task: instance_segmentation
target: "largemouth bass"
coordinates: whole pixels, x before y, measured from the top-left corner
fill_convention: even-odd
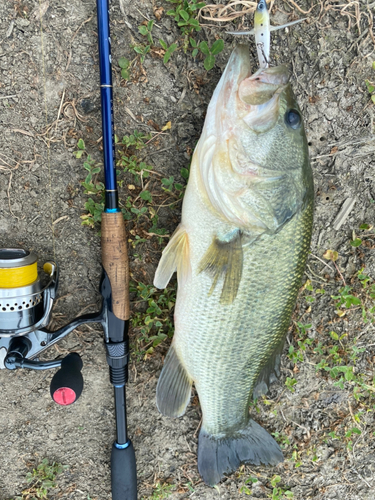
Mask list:
[[[313,181],[302,117],[290,85],[286,66],[260,69],[251,77],[248,47],[240,45],[233,52],[209,105],[201,137],[194,152],[189,180],[183,203],[181,222],[162,255],[154,280],[155,287],[164,288],[177,269],[178,289],[175,311],[175,334],[157,385],[157,406],[164,415],[175,417],[183,415],[190,399],[191,387],[194,382],[199,397],[203,418],[198,447],[198,467],[203,480],[211,486],[219,482],[224,473],[232,472],[242,463],[275,465],[284,458],[278,445],[268,432],[249,417],[249,400],[267,392],[269,384],[279,373],[280,356],[300,285],[311,238],[313,211]]]

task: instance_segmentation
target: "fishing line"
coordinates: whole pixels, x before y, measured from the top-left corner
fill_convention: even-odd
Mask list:
[[[47,159],[47,163],[49,179],[49,188],[50,208],[51,226],[52,238],[53,254],[54,260],[56,260],[55,243],[55,238],[53,224],[54,218],[52,187],[51,158],[50,149],[50,145],[48,125],[48,113],[46,91],[46,80],[45,63],[44,42],[42,22],[43,15],[41,5],[41,0],[39,0],[40,29],[41,46],[42,56],[43,78],[44,100],[45,113],[46,129]]]

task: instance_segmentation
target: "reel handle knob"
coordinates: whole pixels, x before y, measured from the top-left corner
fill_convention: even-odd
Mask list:
[[[50,386],[51,398],[58,404],[65,406],[72,404],[78,399],[82,392],[84,383],[81,372],[83,365],[82,360],[78,353],[71,353],[64,358],[61,363],[61,368],[57,371],[52,379]]]

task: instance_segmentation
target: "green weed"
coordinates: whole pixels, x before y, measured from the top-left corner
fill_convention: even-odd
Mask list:
[[[276,500],[293,499],[293,494],[290,490],[286,490],[278,486],[281,480],[281,476],[275,475],[271,480],[271,485],[273,488],[272,493],[267,496],[273,500]]]
[[[124,172],[128,172],[132,174],[136,183],[139,183],[141,178],[145,179],[149,177],[152,170],[152,167],[148,165],[144,162],[139,160],[135,155],[130,156],[122,155],[121,158],[117,164],[117,166],[121,166],[124,167]]]
[[[26,481],[30,486],[22,492],[22,496],[16,496],[14,500],[40,500],[47,499],[47,496],[50,490],[56,487],[56,477],[69,467],[55,462],[50,465],[48,459],[43,459],[42,461],[33,471],[26,474]]]
[[[175,304],[176,296],[176,284],[169,285],[166,289],[162,290],[157,289],[151,285],[147,285],[140,282],[138,283],[131,283],[130,291],[136,294],[137,298],[136,303],[145,303],[147,307],[145,311],[134,313],[131,319],[132,325],[140,334],[137,338],[137,344],[134,351],[141,357],[147,357],[153,353],[155,348],[163,342],[164,340],[173,336],[174,329],[171,314],[171,312]]]
[[[138,28],[140,34],[147,38],[148,43],[147,45],[139,44],[141,45],[136,45],[132,47],[135,52],[141,56],[140,59],[141,63],[143,63],[146,55],[149,53],[153,44],[152,31],[154,23],[154,22],[155,21],[151,20],[145,25],[141,24]]]
[[[198,49],[206,56],[204,60],[204,66],[207,71],[211,70],[215,64],[215,55],[219,54],[224,48],[224,41],[221,39],[216,40],[210,48],[207,43],[208,42],[202,41],[198,46],[194,39],[190,38],[190,42],[193,48],[193,54],[192,52],[193,57],[196,57]]]
[[[85,144],[83,139],[79,139],[77,143],[78,151],[73,152],[74,156],[78,159],[82,157],[82,156],[85,152]]]
[[[118,64],[121,69],[121,75],[123,79],[128,80],[130,79],[130,74],[129,70],[130,66],[130,61],[127,59],[123,57],[118,60]]]
[[[165,65],[169,60],[174,51],[176,51],[178,47],[179,46],[175,43],[172,43],[168,48],[168,45],[161,39],[159,39],[159,42],[161,46],[165,51],[165,56],[164,54],[163,61]]]
[[[258,481],[259,480],[254,477],[250,476],[245,482],[245,483],[240,489],[240,493],[244,493],[247,495],[252,495],[252,491],[249,487],[250,484],[250,486]]]
[[[136,130],[134,130],[133,134],[129,135],[125,135],[122,140],[122,144],[124,144],[126,148],[134,148],[137,150],[139,150],[145,147],[145,142],[143,141],[147,141],[152,138],[151,134],[143,134],[143,133]],[[115,142],[118,143],[118,138],[115,138]]]
[[[304,339],[300,337],[307,336],[307,330],[311,328],[313,324],[308,324],[304,325],[298,321],[296,324],[300,339],[297,341],[298,349],[297,349],[291,344],[289,348],[288,356],[293,363],[302,362],[304,359],[304,354],[306,350],[313,342],[311,339],[307,338]]]
[[[288,436],[278,432],[272,433],[273,437],[274,436],[276,441],[280,444],[281,448],[286,448],[290,445],[290,441],[288,437]]]
[[[201,29],[199,22],[197,18],[197,11],[206,5],[205,2],[197,2],[197,0],[193,0],[190,2],[187,0],[166,0],[170,3],[175,5],[174,9],[168,10],[166,15],[173,16],[181,30],[184,35],[188,35],[194,31],[200,31]]]
[[[297,384],[297,380],[293,378],[287,377],[285,383],[286,387],[292,392],[295,392],[295,388],[293,387]]]
[[[146,37],[150,45],[153,45],[154,41],[153,43],[152,33],[151,33],[153,28],[154,22],[155,21],[151,20],[146,24],[148,25],[140,25],[138,28],[139,32],[144,36]]]
[[[158,482],[156,484],[152,494],[152,496],[147,499],[144,496],[142,500],[162,500],[168,498],[172,493],[172,491],[175,487],[176,486],[165,483],[161,484],[163,483]]]
[[[367,89],[371,97],[372,102],[375,104],[375,93],[374,95],[375,88],[375,84],[366,79],[365,82]],[[375,61],[373,64],[373,69],[375,69]]]
[[[90,198],[87,201],[84,206],[88,213],[81,216],[82,221],[82,225],[86,225],[93,228],[96,222],[101,222],[101,215],[104,209],[104,198],[105,188],[104,184],[97,179],[98,175],[102,169],[92,158],[86,151],[83,139],[79,139],[78,144],[77,142],[78,151],[74,152],[75,158],[81,158],[85,153],[87,156],[85,160],[83,166],[88,173],[84,181],[81,182],[84,189],[84,193],[96,197],[96,199]]]
[[[184,191],[186,187],[186,184],[184,185],[175,181],[174,176],[170,176],[169,178],[161,178],[162,188],[166,193],[171,193],[175,190],[178,197],[181,198],[183,197]],[[182,177],[186,180],[188,180],[189,174],[189,170],[186,168],[182,168],[180,172]]]

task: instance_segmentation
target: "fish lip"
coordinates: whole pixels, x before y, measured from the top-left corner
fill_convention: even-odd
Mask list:
[[[276,85],[285,85],[289,82],[290,74],[287,66],[283,64],[278,66],[273,66],[266,68],[259,68],[254,74],[249,77],[249,80],[254,81],[259,81],[261,85],[261,83],[266,83]]]

